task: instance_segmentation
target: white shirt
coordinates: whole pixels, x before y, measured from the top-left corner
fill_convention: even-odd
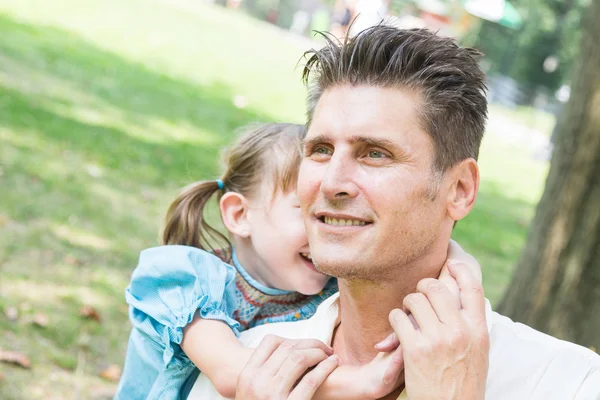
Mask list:
[[[600,400],[600,356],[588,349],[544,334],[492,311],[490,304],[486,299],[486,316],[490,340],[490,356],[488,376],[486,384],[486,400],[563,400],[567,399],[586,400]],[[303,321],[278,323],[263,325],[243,332],[239,338],[245,347],[257,347],[265,336],[270,334],[293,339],[311,338],[320,340],[327,344],[331,344],[334,329],[340,323],[339,292],[322,303],[312,318]],[[207,377],[201,373],[187,399],[191,400],[222,399]],[[404,392],[398,399],[407,399]]]

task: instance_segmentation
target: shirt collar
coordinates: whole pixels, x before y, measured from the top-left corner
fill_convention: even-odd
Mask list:
[[[317,314],[322,318],[322,322],[327,321],[327,327],[332,329],[327,329],[329,336],[326,342],[331,344],[333,332],[341,321],[339,301],[340,296],[339,292],[337,292],[324,301],[319,307],[319,309],[324,309],[321,314],[317,312]],[[486,322],[488,333],[491,333],[492,325],[492,315],[493,311],[489,300],[485,297],[485,306]]]

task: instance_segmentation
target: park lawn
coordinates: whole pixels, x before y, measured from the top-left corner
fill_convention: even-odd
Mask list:
[[[157,244],[162,215],[178,188],[194,180],[217,177],[220,148],[230,141],[234,128],[255,121],[303,121],[304,93],[296,63],[312,43],[242,15],[194,1],[124,0],[87,1],[73,0],[0,0],[0,348],[23,352],[32,360],[31,370],[0,363],[0,399],[110,398],[116,384],[98,376],[107,366],[122,364],[129,328],[123,293],[140,250]],[[493,303],[499,300],[525,240],[527,228],[543,186],[547,165],[531,160],[528,150],[502,140],[502,122],[492,125],[481,151],[482,183],[478,205],[469,217],[458,224],[454,237],[478,258],[483,267],[486,293]],[[95,307],[101,321],[79,315],[83,306]],[[31,322],[41,316],[49,321],[38,326]],[[5,316],[16,309],[19,315],[15,321]],[[240,102],[248,104],[242,109],[233,105]]]

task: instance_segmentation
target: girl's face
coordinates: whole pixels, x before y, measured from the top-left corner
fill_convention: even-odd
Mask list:
[[[307,295],[314,295],[323,289],[330,277],[317,271],[312,262],[301,211],[296,193],[293,191],[286,194],[278,193],[273,197],[269,194],[264,194],[263,198],[249,201],[248,218],[250,233],[249,239],[254,253],[251,271],[252,275],[257,275],[258,280],[271,287],[283,290],[294,291]]]

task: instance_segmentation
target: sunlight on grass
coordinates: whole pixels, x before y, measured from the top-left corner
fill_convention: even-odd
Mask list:
[[[84,286],[78,286],[70,284],[63,284],[44,282],[37,282],[27,279],[19,279],[13,278],[8,286],[3,287],[3,295],[11,299],[11,303],[27,304],[26,309],[30,310],[35,307],[36,312],[48,308],[52,308],[56,307],[60,308],[65,298],[77,299],[80,304],[93,304],[100,307],[112,304],[113,300],[108,296],[99,294],[92,288]],[[60,269],[60,266],[52,266],[55,270]]]
[[[57,237],[78,246],[87,247],[98,250],[108,250],[113,246],[111,241],[106,239],[82,230],[75,229],[72,227],[64,225],[59,225],[52,228]]]

